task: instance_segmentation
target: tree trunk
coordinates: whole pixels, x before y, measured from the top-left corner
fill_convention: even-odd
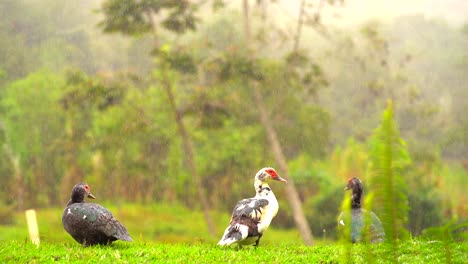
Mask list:
[[[201,182],[200,177],[198,174],[194,160],[194,155],[193,146],[186,129],[180,111],[178,111],[174,95],[172,89],[172,85],[171,85],[165,72],[163,74],[163,85],[167,95],[171,108],[175,115],[175,120],[177,124],[178,130],[181,138],[186,160],[190,169],[192,177],[196,186],[197,192],[204,215],[210,234],[213,238],[216,234],[215,227],[211,217],[209,213],[209,204]],[[166,71],[165,68],[161,70]]]
[[[297,51],[299,47],[300,37],[301,37],[302,29],[304,22],[304,18],[305,10],[306,0],[302,0],[301,3],[300,8],[299,15],[296,32],[294,39],[293,46],[293,51]]]
[[[277,137],[276,132],[269,121],[270,119],[264,105],[258,84],[254,83],[253,86],[255,102],[259,112],[261,122],[267,134],[276,162],[277,162],[282,175],[286,178],[288,182],[285,186],[286,193],[288,201],[293,210],[293,215],[296,225],[299,230],[303,240],[306,245],[312,245],[313,241],[313,237],[308,223],[302,208],[302,203],[299,198],[293,179],[289,175],[286,160]]]
[[[296,225],[299,230],[303,240],[306,245],[311,245],[313,242],[313,237],[309,226],[302,208],[302,204],[300,200],[293,180],[289,177],[287,165],[285,158],[275,131],[271,125],[270,120],[263,101],[258,83],[254,81],[252,82],[255,104],[259,112],[260,120],[265,130],[276,161],[282,174],[289,181],[286,185],[286,193],[288,201],[293,210],[293,215]],[[249,9],[248,0],[243,0],[244,25],[245,41],[245,46],[249,53],[250,59],[254,58],[250,45],[251,38],[249,14]]]
[[[16,207],[17,210],[21,210],[25,209],[26,191],[24,180],[21,167],[20,168],[20,163],[19,159],[20,158],[15,155],[14,154],[9,144],[7,146],[6,144],[6,149],[7,155],[11,162],[13,166],[13,192],[11,192],[15,195]]]
[[[167,76],[166,69],[162,69],[163,73],[162,80],[163,86],[165,90],[168,97],[169,103],[174,114],[180,137],[181,137],[186,160],[191,172],[192,177],[196,186],[197,192],[199,199],[200,204],[206,221],[209,232],[212,237],[216,237],[216,232],[214,223],[209,213],[209,204],[201,182],[200,177],[197,171],[196,166],[194,159],[194,155],[193,146],[183,122],[182,115],[178,110],[174,95],[172,90],[172,86]],[[152,13],[148,12],[147,14],[152,26],[152,32],[154,40],[154,45],[156,49],[159,48],[159,43],[156,24],[153,17]]]

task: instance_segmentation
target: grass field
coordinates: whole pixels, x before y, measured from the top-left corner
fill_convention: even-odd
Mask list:
[[[109,246],[103,246],[83,247],[76,243],[43,243],[38,247],[26,241],[10,241],[2,243],[0,250],[0,263],[7,263],[137,263],[367,263],[371,261],[375,263],[388,263],[392,254],[390,246],[386,244],[382,244],[367,246],[362,244],[345,246],[341,245],[324,245],[308,247],[302,246],[277,245],[259,246],[258,248],[248,247],[239,250],[235,248],[221,248],[208,244],[133,243],[117,242]],[[439,242],[408,241],[400,245],[398,252],[398,262],[403,263],[449,263],[448,258],[453,263],[467,263],[467,243],[456,243],[450,244],[450,256],[448,256],[443,244]]]
[[[127,228],[134,239],[135,243],[116,242],[108,246],[84,247],[74,241],[63,229],[61,222],[62,209],[43,209],[37,210],[41,242],[39,248],[29,242],[24,214],[18,213],[15,225],[0,226],[0,263],[170,263],[370,263],[389,263],[394,253],[389,244],[366,245],[362,244],[341,244],[331,241],[317,241],[313,247],[304,247],[297,231],[275,229],[274,226],[265,233],[259,247],[231,248],[220,248],[216,246],[217,239],[209,236],[200,212],[191,211],[181,206],[157,205],[146,206],[140,205],[122,205],[118,207],[106,205]],[[445,244],[439,241],[426,241],[414,239],[401,243],[397,251],[397,259],[401,263],[468,263],[468,242]],[[229,214],[212,213],[220,237],[229,219]]]

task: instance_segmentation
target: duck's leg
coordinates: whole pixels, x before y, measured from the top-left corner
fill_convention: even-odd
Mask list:
[[[262,236],[262,234],[260,234],[254,246],[257,247],[258,247],[260,239]]]

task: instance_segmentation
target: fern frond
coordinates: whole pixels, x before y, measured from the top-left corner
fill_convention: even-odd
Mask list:
[[[374,210],[382,221],[388,241],[392,243],[396,249],[397,240],[407,237],[408,233],[405,229],[404,226],[407,221],[408,210],[407,185],[403,176],[407,167],[411,162],[408,152],[406,148],[406,143],[399,137],[399,133],[396,122],[394,118],[392,102],[388,101],[387,107],[383,114],[382,121],[379,127],[375,130],[369,143],[370,147],[370,190],[375,193],[374,202]]]

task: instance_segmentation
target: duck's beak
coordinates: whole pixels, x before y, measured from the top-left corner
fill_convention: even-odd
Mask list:
[[[89,193],[88,192],[87,197],[92,199],[96,199],[96,198],[93,194]]]
[[[346,191],[350,189],[350,186],[347,185],[344,189],[344,191]]]
[[[287,181],[279,176],[276,177],[272,179],[278,181],[282,182],[287,183]]]

